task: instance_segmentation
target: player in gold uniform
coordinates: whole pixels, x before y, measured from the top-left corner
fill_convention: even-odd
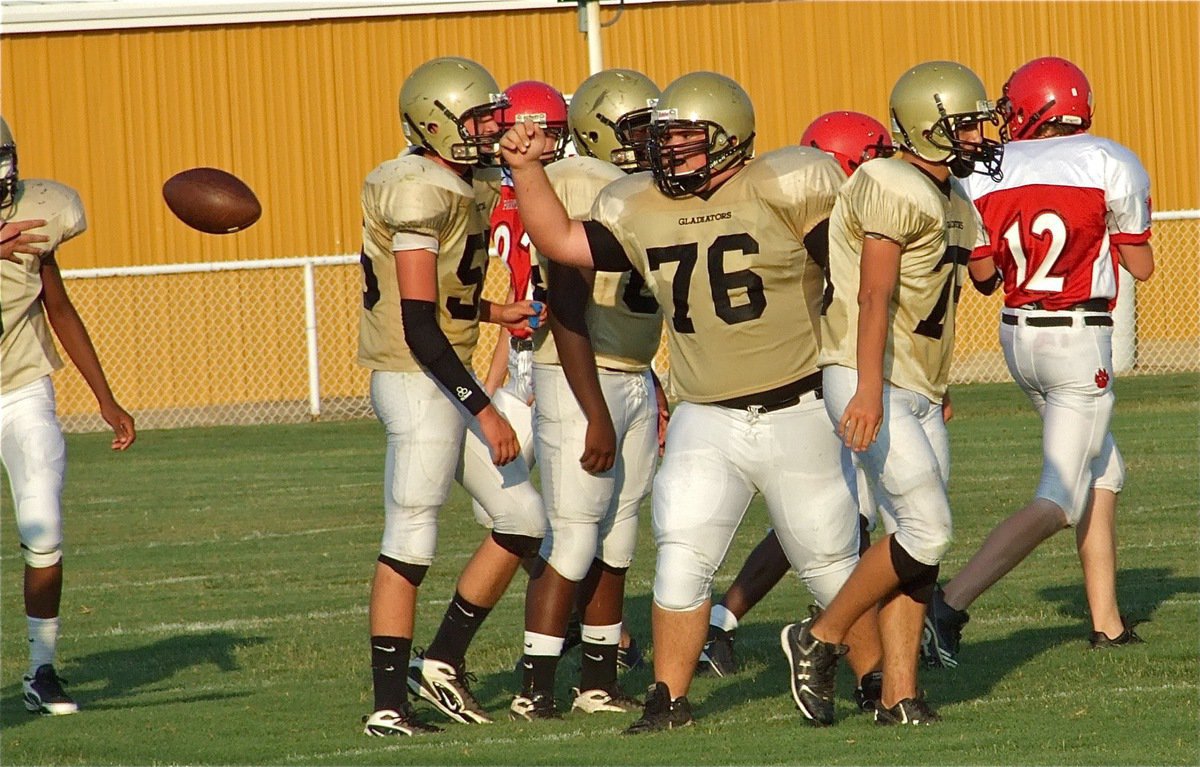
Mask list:
[[[516,330],[530,325],[531,301],[496,306],[480,299],[486,255],[484,218],[470,168],[487,161],[495,141],[494,109],[499,88],[489,73],[474,61],[450,57],[431,60],[414,71],[401,87],[400,108],[406,135],[415,149],[379,165],[367,178],[362,189],[364,294],[360,328],[359,362],[371,370],[371,402],[387,433],[384,533],[372,589],[370,614],[375,710],[364,722],[367,735],[406,735],[438,729],[417,720],[407,699],[406,685],[452,719],[467,723],[491,721],[470,692],[464,657],[472,637],[506,588],[522,558],[536,552],[545,530],[544,514],[519,455],[517,436],[467,369],[481,318]],[[428,650],[409,661],[418,588],[434,556],[438,513],[456,476],[473,495],[498,487],[529,500],[486,505],[493,516],[491,532],[465,567],[440,629]],[[469,465],[457,473],[464,436],[469,427],[487,444],[502,477],[473,477]]]
[[[753,160],[754,114],[748,95],[731,79],[705,71],[682,76],[665,89],[652,115],[647,152],[653,173],[628,176],[606,187],[591,210],[591,222],[570,221],[536,161],[545,138],[529,123],[505,134],[500,146],[512,169],[529,233],[540,252],[556,262],[604,271],[638,271],[667,318],[673,389],[681,401],[672,419],[663,463],[654,482],[652,527],[657,545],[653,616],[655,679],[641,716],[626,732],[639,733],[685,726],[693,721],[687,694],[705,638],[713,576],[755,491],[762,492],[784,550],[820,603],[832,599],[857,561],[857,515],[852,492],[853,470],[823,411],[817,362],[818,317],[823,289],[822,270],[810,251],[824,248],[823,227],[844,176],[834,160],[819,150],[789,146]],[[855,647],[867,651],[872,630]]]
[[[942,411],[953,345],[955,309],[969,254],[984,235],[976,212],[957,178],[978,169],[998,174],[1000,146],[982,137],[982,123],[996,120],[979,77],[958,63],[928,62],[910,69],[897,81],[890,99],[894,139],[901,151],[897,156],[862,164],[841,190],[830,223],[830,266],[834,294],[822,321],[822,365],[828,415],[862,466],[876,498],[888,509],[889,533],[864,554],[853,575],[826,610],[786,629],[781,640],[792,667],[792,695],[811,718],[832,724],[834,682],[841,643],[855,620],[878,605],[884,650],[882,699],[875,711],[876,722],[887,724],[927,724],[939,718],[917,691],[916,669],[924,612],[936,582],[939,562],[950,542],[951,516],[946,491],[949,451]]]
[[[533,273],[553,278],[542,286],[551,301],[553,341],[535,333],[533,379],[536,392],[537,452],[550,527],[527,588],[522,690],[510,705],[513,718],[549,718],[558,716],[553,694],[556,668],[564,647],[568,616],[574,602],[581,604],[581,680],[570,707],[589,713],[631,711],[641,706],[616,686],[618,645],[622,632],[624,580],[635,549],[639,506],[650,489],[656,460],[659,390],[649,369],[662,333],[661,311],[636,272],[581,273],[541,261]],[[596,73],[576,89],[569,112],[569,126],[582,155],[556,161],[545,168],[551,186],[572,219],[585,220],[600,190],[626,174],[611,162],[614,154],[635,151],[617,129],[640,117],[649,119],[649,105],[659,96],[657,86],[639,73],[622,70]]]
[[[75,190],[51,180],[22,180],[18,174],[17,147],[7,123],[0,117],[0,214],[6,221],[2,231],[4,260],[0,264],[0,456],[7,472],[14,501],[20,547],[24,560],[24,596],[30,646],[30,670],[23,680],[23,700],[28,711],[56,715],[76,713],[78,705],[65,691],[55,669],[63,575],[61,494],[66,466],[65,444],[55,408],[55,396],[50,374],[63,366],[52,337],[51,330],[97,398],[103,419],[114,429],[113,450],[124,451],[136,438],[134,419],[116,402],[88,333],[66,291],[55,257],[60,245],[85,232],[87,224],[81,200]]]
[[[706,641],[698,663],[698,671],[724,676],[738,671],[734,643],[739,622],[786,575],[790,565],[775,533],[772,529],[749,555],[734,581],[719,603],[713,607]],[[868,115],[856,112],[840,110],[823,114],[814,119],[801,135],[799,145],[815,147],[832,155],[848,178],[861,163],[875,158],[891,156],[894,150],[889,133],[884,125]],[[853,694],[856,702],[863,711],[872,711],[880,693],[881,673],[873,669],[855,669],[860,681]],[[873,502],[859,471],[860,552],[870,545],[869,533],[876,516]],[[826,286],[826,300],[832,296],[831,286]]]

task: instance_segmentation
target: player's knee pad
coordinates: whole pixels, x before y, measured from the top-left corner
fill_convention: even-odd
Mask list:
[[[379,554],[378,561],[388,567],[406,580],[415,587],[420,587],[429,567],[428,565],[422,565],[405,562],[398,560],[383,554]]]
[[[435,553],[438,527],[437,515],[439,508],[426,506],[404,507],[389,504],[386,508],[384,529],[380,553],[396,560],[427,566],[431,564]]]
[[[31,568],[38,569],[51,567],[59,563],[62,559],[61,545],[56,545],[52,548],[45,550],[35,550],[23,543],[20,546],[25,563]]]
[[[596,557],[598,532],[596,524],[580,522],[578,523],[560,523],[552,526],[551,530],[542,543],[541,554],[564,578],[576,582],[583,580]]]
[[[890,549],[892,564],[900,581],[900,591],[920,603],[927,604],[931,599],[940,569],[940,565],[928,565],[913,558],[893,536],[890,541]]]
[[[716,566],[701,561],[696,551],[687,547],[669,544],[660,546],[657,557],[653,590],[654,602],[663,609],[670,611],[689,611],[700,607],[711,595],[711,585]]]
[[[508,552],[522,559],[538,554],[542,541],[542,537],[537,537],[492,531],[491,536],[494,542]]]

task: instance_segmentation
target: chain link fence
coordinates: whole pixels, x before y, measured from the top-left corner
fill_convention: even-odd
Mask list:
[[[355,363],[363,276],[356,255],[200,265],[65,271],[69,293],[88,327],[118,400],[134,414],[141,429],[371,417],[368,395],[368,372]],[[1150,281],[1137,285],[1128,319],[1117,311],[1117,333],[1129,333],[1129,358],[1122,375],[1200,370],[1200,271],[1194,267],[1200,250],[1200,210],[1156,214],[1154,240],[1157,272]],[[960,303],[953,380],[957,383],[1009,380],[998,342],[1000,297],[984,298],[967,286]],[[61,420],[68,431],[105,430],[90,391],[70,362],[54,376]],[[496,343],[497,328],[484,324],[472,364],[482,377]],[[483,296],[502,301],[508,278],[502,267],[491,263]],[[669,358],[663,345],[654,363],[660,374],[669,372]]]

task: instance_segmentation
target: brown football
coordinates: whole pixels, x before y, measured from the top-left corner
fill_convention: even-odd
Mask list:
[[[209,167],[197,167],[177,173],[164,183],[162,193],[168,207],[184,223],[200,231],[213,234],[226,234],[243,230],[257,221],[262,213],[261,204],[252,190],[237,177],[225,171]]]

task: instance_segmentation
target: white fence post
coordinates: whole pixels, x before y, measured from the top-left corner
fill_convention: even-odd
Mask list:
[[[310,415],[314,418],[319,417],[321,412],[317,320],[315,295],[314,264],[310,259],[304,265],[305,312],[309,390]]]

